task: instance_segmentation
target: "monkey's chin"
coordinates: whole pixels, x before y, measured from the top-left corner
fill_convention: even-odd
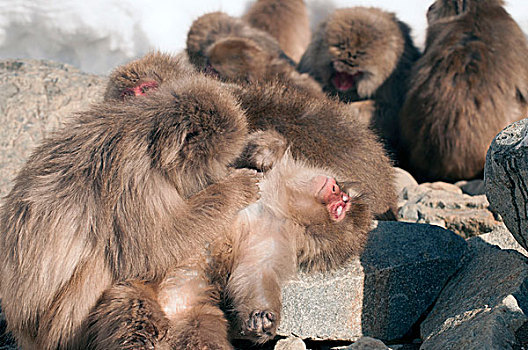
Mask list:
[[[332,77],[331,81],[333,85],[338,91],[343,92],[347,92],[351,90],[356,87],[357,81],[363,74],[362,72],[358,72],[353,74],[351,74],[344,72],[338,72],[336,71]]]

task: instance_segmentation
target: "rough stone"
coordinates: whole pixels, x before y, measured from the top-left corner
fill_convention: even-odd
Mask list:
[[[274,348],[274,350],[306,350],[306,346],[302,339],[295,337],[290,337],[288,338],[279,340],[276,344]]]
[[[347,347],[341,348],[344,350],[392,350],[388,347],[380,340],[369,337],[363,337],[351,345]]]
[[[497,218],[489,208],[489,204],[485,195],[473,196],[463,194],[460,188],[452,184],[438,182],[434,183],[425,183],[415,186],[406,186],[399,195],[399,220],[404,222],[427,223],[437,225],[448,229],[465,238],[466,238],[490,232],[501,225],[501,221]]]
[[[517,342],[515,333],[528,319],[526,315],[528,304],[527,292],[528,282],[528,259],[517,251],[511,250],[503,250],[486,242],[481,237],[474,237],[469,240],[469,249],[466,257],[468,261],[464,266],[450,281],[439,297],[431,312],[421,325],[421,334],[423,343],[420,349],[427,350],[449,350],[513,349]]]
[[[435,226],[394,222],[379,222],[378,226],[372,231],[366,248],[361,257],[352,261],[345,267],[331,273],[323,274],[301,274],[298,279],[290,282],[283,290],[283,316],[278,332],[282,336],[294,335],[301,338],[354,341],[365,335],[386,341],[403,337],[434,301],[447,281],[457,269],[466,248],[466,242],[454,233]]]
[[[6,195],[11,187],[11,180],[37,144],[47,133],[56,128],[67,118],[72,116],[74,112],[82,110],[102,95],[105,82],[105,78],[83,73],[69,65],[47,61],[29,60],[1,60],[0,65],[0,197]]]
[[[528,249],[528,130],[528,119],[524,119],[509,126],[499,133],[492,142],[487,154],[484,174],[485,180],[486,194],[493,209],[500,213],[506,225],[515,238],[524,248]]]
[[[502,249],[508,249],[515,250],[528,257],[528,251],[521,246],[505,226],[504,224],[489,233],[480,235],[479,238],[488,243],[492,245],[495,245]]]
[[[418,183],[410,173],[405,170],[398,167],[394,167],[395,173],[394,179],[395,185],[396,193],[400,193],[405,187],[412,186],[416,186],[419,184]]]
[[[480,195],[484,195],[485,193],[485,187],[484,180],[480,179],[475,179],[477,180],[472,180],[468,181],[464,180],[456,182],[455,185],[459,187],[463,192],[463,193],[468,194],[473,196]]]

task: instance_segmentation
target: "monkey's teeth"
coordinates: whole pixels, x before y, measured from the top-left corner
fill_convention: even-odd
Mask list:
[[[349,198],[347,195],[343,195],[342,199],[345,203],[348,202]]]
[[[343,210],[343,208],[344,207],[340,206],[337,208],[337,212],[338,216],[340,216]]]

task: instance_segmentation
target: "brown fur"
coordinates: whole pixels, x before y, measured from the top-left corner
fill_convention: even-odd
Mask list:
[[[332,95],[336,95],[343,101],[348,102],[371,99],[375,102],[375,113],[371,121],[371,127],[386,141],[388,151],[394,152],[398,148],[399,132],[398,114],[404,101],[408,76],[413,63],[419,56],[419,52],[413,44],[408,26],[396,18],[394,14],[376,8],[355,7],[335,10],[325,21],[321,23],[299,64],[298,70],[303,73],[308,73],[322,85],[324,91]],[[355,76],[355,78],[348,78],[348,89],[343,85],[340,90],[334,81],[340,76]]]
[[[268,33],[276,39],[284,53],[294,61],[298,62],[305,51],[310,41],[311,34],[308,11],[304,0],[257,0],[242,18],[253,27],[260,29]]]
[[[373,134],[365,125],[366,118],[360,117],[361,109],[369,110],[369,104],[352,108],[354,104],[343,104],[333,99],[322,96],[309,95],[295,87],[287,86],[280,80],[258,84],[226,84],[225,88],[233,91],[245,110],[251,133],[245,150],[236,164],[240,166],[251,167],[261,170],[269,169],[282,155],[286,147],[290,146],[295,158],[305,160],[311,165],[334,169],[340,181],[355,182],[363,188],[367,201],[377,218],[394,220],[396,216],[396,195],[394,185],[394,171],[381,145]]]
[[[163,84],[145,97],[102,103],[79,115],[38,147],[17,176],[12,190],[5,200],[0,212],[0,261],[2,306],[9,328],[24,349],[67,349],[86,348],[83,337],[89,314],[102,295],[111,295],[116,288],[132,288],[131,295],[143,281],[163,281],[168,271],[187,258],[230,226],[237,212],[258,198],[257,178],[252,170],[239,170],[233,173],[228,167],[242,151],[247,135],[246,121],[243,112],[230,94],[217,81],[198,75],[189,75]],[[155,332],[161,341],[168,321],[164,320]],[[148,319],[163,319],[157,310],[154,316],[144,316]],[[95,344],[95,348],[106,348],[104,344]]]
[[[288,84],[296,86],[303,92],[316,95],[322,95],[321,87],[308,75],[298,73],[291,61],[285,57],[274,38],[262,31],[251,27],[243,21],[220,12],[206,14],[196,20],[189,31],[187,43],[187,50],[191,62],[198,70],[214,74],[227,81],[234,82],[254,82],[267,81],[279,79]]]
[[[424,54],[413,69],[408,96],[401,114],[402,137],[405,142],[401,158],[405,161],[402,165],[421,181],[428,181],[469,179],[482,176],[486,152],[494,136],[507,125],[526,116],[528,93],[528,43],[520,28],[504,9],[502,0],[462,0],[456,1],[438,0],[430,8],[427,15],[429,23]]]
[[[111,316],[116,321],[93,328],[98,332],[93,338],[100,339],[101,349],[118,348],[117,344],[157,344],[159,338],[170,339],[171,349],[193,350],[204,349],[232,349],[228,340],[227,323],[219,305],[226,310],[231,321],[231,334],[238,337],[242,334],[258,342],[263,342],[273,337],[280,320],[282,285],[293,276],[299,266],[307,270],[323,270],[338,266],[362,251],[370,224],[370,212],[361,199],[361,195],[351,186],[348,191],[350,207],[343,221],[335,221],[330,218],[326,203],[322,203],[310,182],[317,176],[332,176],[329,170],[309,167],[287,155],[261,180],[262,197],[259,201],[240,212],[231,230],[210,245],[206,256],[199,256],[171,272],[164,282],[147,285],[118,285],[111,294],[105,295],[92,316],[95,320],[108,320]],[[117,307],[118,313],[112,313]],[[163,312],[165,317],[158,317]]]

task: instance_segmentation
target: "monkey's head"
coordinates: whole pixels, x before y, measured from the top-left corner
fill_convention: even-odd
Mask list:
[[[309,73],[322,84],[326,91],[338,94],[343,100],[351,101],[370,98],[394,70],[404,49],[405,40],[394,14],[374,8],[354,7],[355,8],[338,9],[325,20],[314,34],[314,38],[303,56],[299,65],[299,71]]]
[[[213,74],[232,81],[249,80],[251,74],[261,76],[270,60],[283,54],[277,41],[267,33],[261,30],[253,28],[241,19],[232,17],[222,12],[214,12],[203,15],[194,21],[188,33],[186,48],[190,62],[200,71]]]
[[[329,171],[312,167],[292,158],[290,154],[286,153],[282,160],[269,171],[261,182],[262,200],[272,210],[276,210],[277,216],[292,219],[299,224],[305,226],[338,223],[346,219],[354,203],[362,195],[340,185]]]
[[[155,90],[162,84],[171,80],[177,80],[192,73],[193,68],[188,62],[186,56],[181,54],[177,56],[173,56],[158,52],[152,52],[139,59],[118,67],[110,74],[104,97],[105,101],[112,100],[122,101],[134,97],[146,95],[150,91]]]
[[[427,15],[428,24],[430,25],[440,20],[445,19],[451,19],[454,17],[461,15],[465,13],[469,10],[472,0],[435,0],[432,5],[428,8]],[[481,0],[482,3],[488,2],[492,3],[496,3],[502,6],[504,1],[500,0]]]

